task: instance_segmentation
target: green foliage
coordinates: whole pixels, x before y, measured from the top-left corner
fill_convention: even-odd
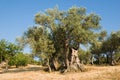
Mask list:
[[[15,57],[14,57],[10,58],[10,59],[8,63],[9,66],[14,66],[16,64],[16,60]]]
[[[0,57],[1,63],[4,59],[5,61],[5,56],[7,43],[3,38],[0,42]]]
[[[2,63],[2,59],[4,61],[8,60],[9,62],[9,59],[19,52],[21,52],[22,49],[17,45],[14,44],[6,41],[6,39],[5,41],[4,39],[0,41],[0,54],[1,58],[0,56],[1,60]]]
[[[120,52],[116,52],[114,56],[114,57],[117,61],[120,57]]]
[[[61,11],[57,8],[56,7],[53,9],[49,9],[44,13],[42,13],[36,14],[35,18],[35,22],[38,24],[43,26],[44,27],[49,29],[51,34],[52,34],[52,36],[55,43],[56,40],[57,43],[62,45],[62,44],[64,45],[65,44],[64,41],[67,39],[68,39],[70,44],[68,45],[72,45],[71,46],[77,43],[89,43],[87,42],[92,41],[95,36],[95,33],[94,35],[93,30],[99,29],[100,27],[99,21],[101,20],[100,17],[95,14],[92,14],[86,15],[86,10],[85,8],[73,7],[71,8],[67,11]],[[63,42],[64,43],[61,43],[61,41]],[[60,45],[57,45],[59,46],[60,46]]]
[[[29,58],[26,54],[20,53],[17,54],[13,57],[11,58],[8,64],[11,66],[16,65],[16,67],[23,66],[27,66],[27,65],[29,62],[30,56]]]
[[[91,55],[90,51],[85,51],[81,49],[80,48],[78,52],[79,58],[81,63],[88,64],[92,61],[89,60],[91,59]]]
[[[105,40],[103,44],[103,48],[105,48],[107,53],[108,50],[108,52],[112,52],[118,50],[119,50],[120,44],[120,31],[117,32],[113,33],[111,33],[110,37],[107,38],[107,40]],[[106,45],[108,46],[105,46]]]
[[[52,53],[54,53],[55,50],[54,47],[53,43],[49,36],[48,32],[44,29],[43,28],[42,26],[38,26],[36,27],[32,27],[28,29],[29,30],[25,32],[23,37],[27,37],[25,39],[26,41],[30,46],[32,50],[33,54],[38,55],[36,56],[40,56],[38,57],[45,59],[43,58],[47,58],[51,57]]]
[[[28,63],[28,57],[26,55],[22,54],[18,54],[17,56],[16,54],[16,66],[26,66]]]
[[[99,36],[98,41],[93,44],[92,43],[91,49],[91,53],[95,55],[98,62],[105,63],[105,62],[111,64],[112,66],[119,57],[116,57],[119,55],[120,47],[120,31],[109,34],[111,35],[105,39],[106,31],[105,33],[104,31],[100,33],[100,38]]]
[[[64,63],[66,64],[68,62],[62,62],[68,60],[69,48],[73,48],[74,47],[75,49],[79,49],[80,46],[78,45],[82,44],[86,44],[95,42],[97,35],[98,35],[95,31],[100,29],[101,28],[100,23],[101,18],[97,15],[93,13],[89,14],[85,14],[87,13],[85,8],[81,7],[76,7],[74,6],[72,7],[66,11],[63,11],[59,10],[56,6],[55,8],[46,10],[44,13],[37,13],[35,16],[35,23],[38,25],[30,28],[28,28],[28,29],[24,34],[18,41],[22,42],[24,44],[29,44],[31,48],[33,53],[38,56],[40,56],[41,60],[45,61],[46,60],[52,64],[51,60],[52,62],[55,58],[57,62]],[[61,59],[65,59],[67,60],[62,60],[61,62]]]

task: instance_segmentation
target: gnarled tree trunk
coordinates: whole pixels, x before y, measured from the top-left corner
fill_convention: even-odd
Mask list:
[[[65,69],[68,69],[69,67],[69,62],[68,58],[69,52],[68,41],[70,40],[66,39],[64,43],[65,43],[64,48],[64,52],[63,50],[64,56]]]
[[[56,59],[53,59],[53,63],[55,70],[58,70],[60,67],[60,65],[58,61],[58,58],[54,58]]]
[[[85,67],[81,64],[78,56],[78,50],[76,50],[72,48],[68,56],[67,60],[69,61],[69,65],[65,71],[63,72],[76,71],[74,72],[79,71],[85,71]]]
[[[51,70],[49,58],[47,60],[47,64],[49,71],[50,73],[51,71]]]

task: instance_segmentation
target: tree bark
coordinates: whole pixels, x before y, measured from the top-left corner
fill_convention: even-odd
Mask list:
[[[97,60],[99,61],[96,63],[100,65],[100,61],[101,63],[100,58],[100,54],[97,52],[96,51],[97,55]]]
[[[50,73],[51,71],[50,62],[48,58],[47,60],[47,64],[49,71]]]
[[[81,64],[79,59],[78,54],[78,52],[77,54],[78,50],[76,50],[72,48],[71,54],[70,52],[69,55],[66,60],[69,60],[67,61],[69,62],[66,61],[67,65],[67,70],[66,68],[65,72],[70,72],[68,71],[72,72],[70,71],[76,71],[74,72],[79,71],[84,71],[85,69],[83,65]],[[69,57],[69,58],[68,59],[68,57]]]
[[[65,68],[68,69],[69,67],[69,63],[68,56],[69,52],[68,43],[67,44],[66,42],[64,51],[65,55]]]
[[[57,70],[61,67],[59,66],[61,66],[59,62],[58,63],[58,58],[56,57],[52,57],[50,67],[52,68],[50,69]]]
[[[94,58],[92,53],[91,60],[91,64],[94,65]]]
[[[6,69],[5,69],[7,72],[8,68],[8,62],[10,61],[6,60]]]
[[[112,65],[114,65],[113,58],[113,51],[111,51],[110,54],[110,65],[114,66]]]
[[[110,55],[106,54],[106,63],[109,64],[109,56]]]

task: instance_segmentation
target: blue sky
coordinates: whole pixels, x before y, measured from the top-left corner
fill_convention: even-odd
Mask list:
[[[28,27],[35,25],[34,21],[34,17],[36,13],[43,11],[44,11],[49,8],[53,8],[56,5],[58,5],[60,10],[66,10],[75,5],[75,6],[80,7],[85,7],[87,9],[87,13],[95,13],[99,15],[102,19],[101,24],[103,28],[104,29],[108,31],[109,34],[112,31],[116,31],[120,30],[120,0],[0,0],[0,39],[5,39],[11,42],[14,42],[16,37],[22,35],[24,31],[26,31]]]

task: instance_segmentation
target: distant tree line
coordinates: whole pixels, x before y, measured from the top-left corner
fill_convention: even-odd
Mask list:
[[[0,40],[0,62],[1,66],[0,67],[5,67],[7,71],[8,67],[13,66],[19,67],[20,66],[25,66],[29,63],[33,63],[34,61],[31,55],[32,54],[25,54],[22,52],[22,48],[20,46],[7,41],[5,39],[1,39],[3,40]],[[2,64],[3,62],[3,66]]]

